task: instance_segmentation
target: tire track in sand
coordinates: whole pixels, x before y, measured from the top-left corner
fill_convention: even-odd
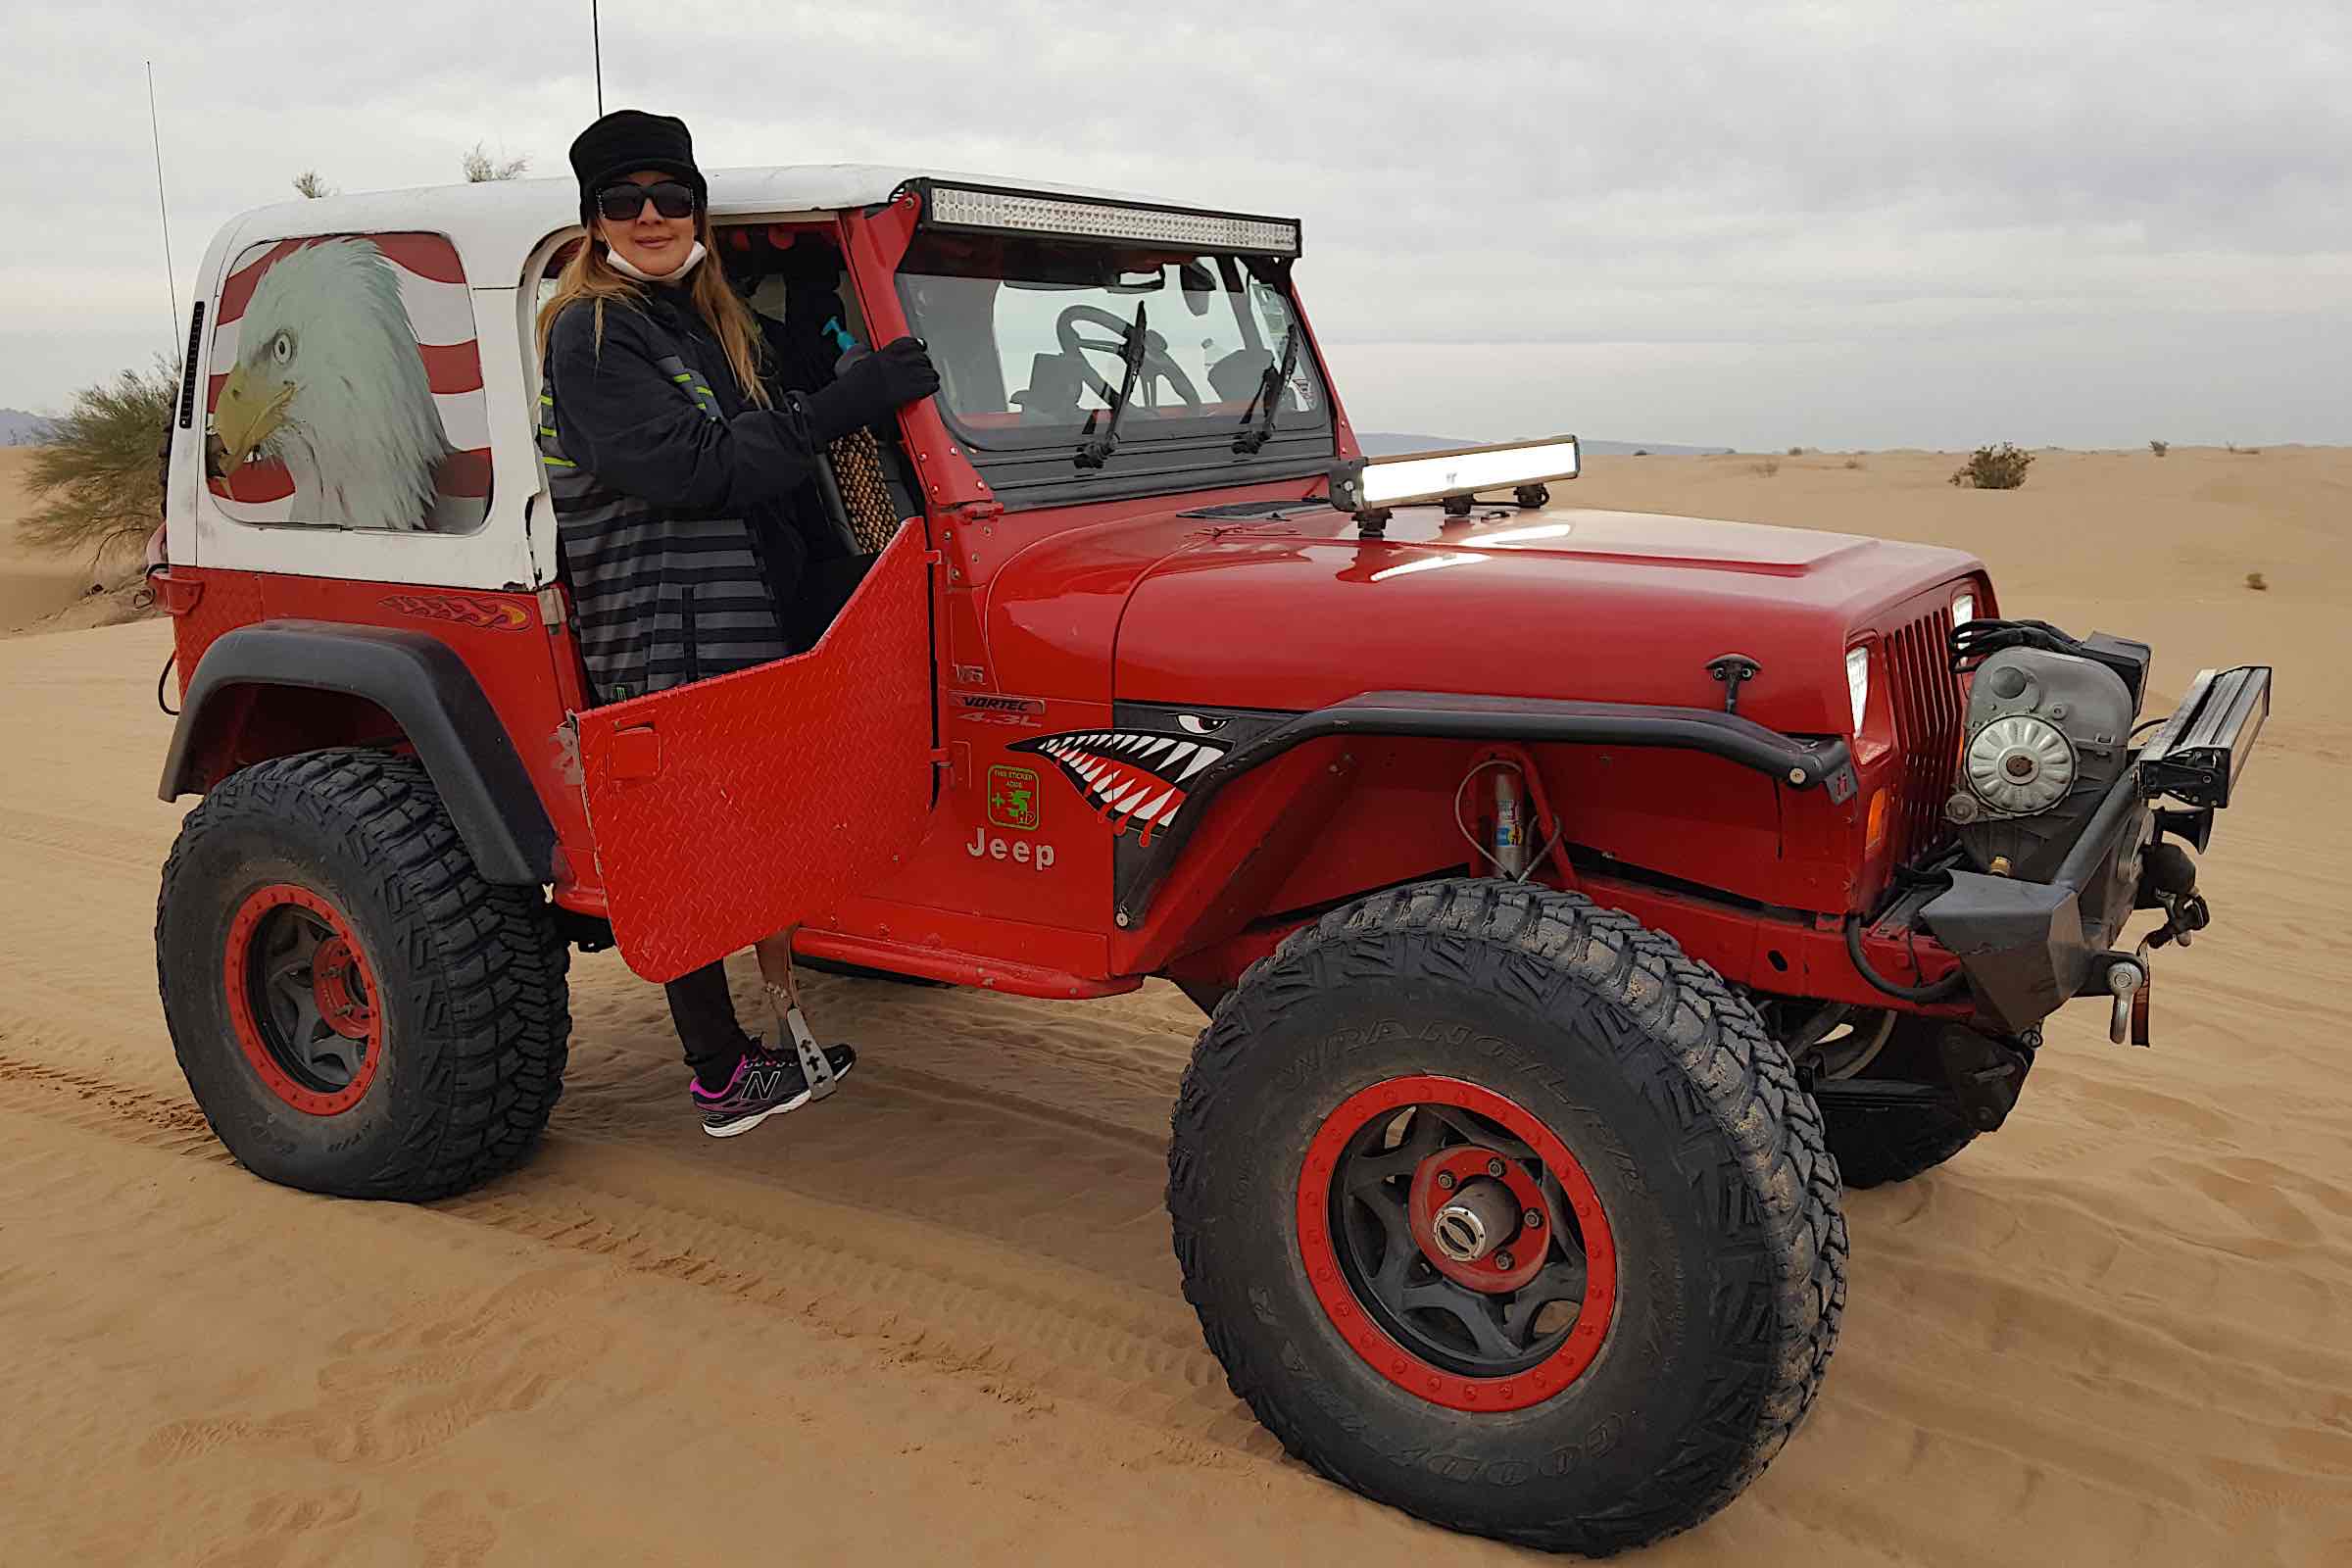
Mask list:
[[[887,1360],[951,1373],[1014,1406],[1049,1409],[1057,1398],[1077,1399],[1181,1436],[1271,1459],[1279,1448],[1230,1394],[1188,1307],[1176,1291],[1134,1284],[913,1216],[703,1167],[688,1168],[657,1149],[556,1131],[520,1172],[425,1209],[786,1314],[830,1336],[878,1347]],[[0,1104],[146,1146],[223,1164],[232,1162],[191,1102],[0,1052]],[[1007,1183],[1035,1184],[1020,1160],[1005,1160]],[[819,1183],[838,1168],[815,1158],[802,1176]],[[919,1113],[935,1122],[940,1106],[926,1102]]]

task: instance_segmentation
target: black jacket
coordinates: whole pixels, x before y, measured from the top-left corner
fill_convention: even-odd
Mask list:
[[[763,410],[743,397],[717,341],[682,291],[654,285],[641,306],[612,301],[604,308],[600,342],[593,305],[576,303],[560,316],[550,337],[539,435],[586,661],[601,699],[617,700],[766,662],[791,652],[778,607],[794,593],[814,539],[819,553],[833,548],[801,495],[814,472],[815,448],[803,413],[789,395]]]

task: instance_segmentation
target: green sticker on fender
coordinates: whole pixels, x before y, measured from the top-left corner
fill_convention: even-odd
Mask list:
[[[994,764],[990,769],[987,781],[987,814],[992,824],[1023,831],[1035,830],[1039,824],[1037,774],[1030,768]]]

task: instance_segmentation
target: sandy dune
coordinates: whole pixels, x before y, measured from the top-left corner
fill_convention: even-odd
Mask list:
[[[692,1126],[659,997],[609,955],[576,960],[574,1067],[546,1149],[527,1169],[472,1197],[424,1209],[318,1200],[247,1177],[212,1142],[175,1068],[155,1002],[150,927],[157,872],[179,814],[151,798],[168,725],[148,698],[169,631],[154,622],[0,641],[11,737],[0,755],[0,1561],[315,1564],[566,1561],[1479,1562],[1512,1555],[1359,1501],[1287,1460],[1227,1392],[1179,1295],[1160,1209],[1166,1109],[1199,1018],[1171,989],[1083,1005],[820,981],[821,1022],[866,1046],[859,1083],[832,1105],[722,1147]],[[1758,1485],[1715,1522],[1640,1559],[1661,1563],[2313,1563],[2352,1561],[2352,1018],[2342,907],[2352,858],[2339,816],[2352,740],[2340,602],[2352,586],[2352,451],[2043,456],[2022,493],[1953,491],[1948,455],[1748,459],[1598,459],[1568,499],[1968,543],[1989,559],[2008,610],[2151,638],[2167,699],[2205,662],[2275,661],[2280,710],[2208,862],[2217,928],[2159,968],[2154,1051],[2109,1047],[2096,1016],[2064,1017],[2009,1128],[1910,1187],[1856,1195],[1847,1330],[1817,1413]]]

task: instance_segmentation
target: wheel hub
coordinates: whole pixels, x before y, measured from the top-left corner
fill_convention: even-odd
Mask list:
[[[1456,1263],[1474,1263],[1494,1252],[1518,1230],[1520,1211],[1513,1194],[1498,1181],[1482,1178],[1463,1185],[1454,1198],[1437,1209],[1432,1220],[1432,1239],[1440,1252]]]
[[[364,951],[340,910],[322,896],[299,885],[274,883],[250,893],[230,919],[223,952],[222,978],[229,1022],[241,1052],[265,1087],[294,1108],[316,1115],[338,1115],[363,1100],[382,1063],[382,1019],[375,1006],[375,980]]]
[[[1536,1241],[1544,1233],[1549,1201],[1527,1165],[1495,1149],[1476,1142],[1445,1149],[1424,1158],[1414,1172],[1408,1198],[1407,1217],[1413,1240],[1440,1275],[1487,1296],[1506,1294],[1528,1285],[1544,1265],[1546,1248]],[[1515,1245],[1523,1231],[1531,1238],[1528,1245]]]
[[[1599,1353],[1614,1308],[1618,1263],[1610,1227],[1590,1178],[1560,1139],[1517,1102],[1475,1084],[1432,1076],[1393,1078],[1352,1095],[1329,1115],[1308,1148],[1300,1175],[1298,1218],[1301,1250],[1312,1292],[1343,1338],[1380,1376],[1425,1399],[1459,1410],[1516,1410],[1547,1399],[1576,1380]]]
[[[312,959],[313,996],[323,1023],[337,1034],[351,1040],[366,1040],[373,1029],[373,1011],[368,998],[358,955],[345,938],[336,935],[320,943]]]

